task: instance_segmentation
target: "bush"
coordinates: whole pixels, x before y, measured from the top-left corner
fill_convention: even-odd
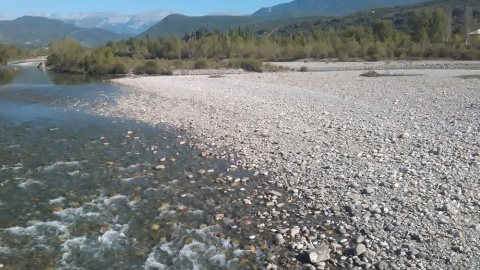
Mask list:
[[[185,68],[185,64],[184,61],[180,60],[174,60],[173,65],[174,67],[178,69],[182,69]]]
[[[305,66],[302,66],[299,71],[302,72],[307,72],[308,70],[309,69]]]
[[[146,61],[143,65],[140,65],[133,69],[136,74],[161,75],[173,75],[173,71],[164,63],[160,62],[161,66],[160,68],[159,63],[159,61],[155,60],[148,60],[150,61]]]
[[[117,62],[110,71],[110,74],[128,74],[130,71],[129,67],[124,63],[122,62]]]
[[[112,68],[112,67],[107,64],[103,63],[98,63],[94,66],[93,71],[93,73],[100,75],[104,75],[109,74],[109,73]]]
[[[259,60],[252,58],[240,58],[238,59],[232,59],[229,64],[230,68],[240,68],[246,70],[244,71],[261,72],[263,71],[263,63]]]
[[[209,66],[208,60],[203,58],[198,59],[195,63],[194,66],[195,69],[207,69]]]
[[[263,67],[264,70],[266,71],[270,71],[274,72],[279,71],[283,71],[285,68],[282,66],[280,66],[274,65],[268,62],[269,63],[266,63]]]

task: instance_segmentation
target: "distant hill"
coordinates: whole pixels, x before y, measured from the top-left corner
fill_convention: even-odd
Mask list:
[[[389,7],[401,5],[405,5],[419,3],[427,1],[428,0],[296,0],[292,2],[281,4],[272,7],[262,8],[253,14],[254,17],[265,16],[279,15],[292,13],[315,14],[341,16],[347,15],[356,12],[369,9],[383,7]]]
[[[376,19],[382,19],[390,20],[394,22],[394,27],[399,30],[404,29],[407,25],[409,20],[412,16],[414,11],[423,8],[431,7],[432,8],[444,8],[448,7],[452,8],[452,23],[454,32],[459,32],[463,26],[463,14],[467,5],[472,9],[474,18],[480,17],[480,1],[476,0],[436,0],[434,1],[424,2],[416,4],[400,6],[374,9],[375,12],[369,11],[364,11],[358,12],[342,17],[329,18],[315,16],[295,19],[289,19],[292,23],[288,25],[280,24],[275,29],[274,22],[260,24],[257,29],[259,34],[268,34],[274,29],[276,34],[280,36],[288,36],[302,31],[306,33],[311,32],[316,27],[320,27],[324,29],[331,27],[340,28],[344,28],[349,25],[362,25],[368,27],[372,25]]]
[[[42,17],[24,16],[11,21],[0,21],[0,43],[14,44],[23,48],[38,48],[47,47],[50,41],[59,39],[65,37],[75,39],[87,47],[91,47],[106,43],[110,40],[117,41],[130,36],[123,35],[100,29],[90,29],[77,27],[73,25],[65,23],[59,20],[49,19]]]
[[[156,38],[162,36],[176,36],[181,37],[186,33],[190,33],[199,29],[204,28],[209,30],[216,29],[227,31],[231,28],[246,28],[263,33],[289,27],[289,25],[311,25],[320,21],[327,22],[338,19],[342,15],[348,14],[371,8],[387,7],[412,4],[425,2],[426,0],[346,0],[340,1],[336,0],[298,0],[288,3],[282,4],[269,8],[262,8],[251,16],[213,16],[193,17],[177,14],[170,15],[144,32],[137,36],[144,39],[147,35],[152,38]]]
[[[78,27],[87,28],[98,28],[117,33],[137,35],[148,29],[153,25],[159,22],[167,16],[176,13],[175,11],[162,9],[153,11],[140,13],[131,15],[126,15],[114,12],[103,12],[75,13],[63,15],[55,14],[48,15],[45,17],[52,19],[57,19],[67,23],[72,24]]]
[[[207,16],[193,17],[177,14],[172,14],[167,17],[144,32],[137,36],[140,38],[144,38],[148,35],[153,38],[164,36],[176,36],[181,37],[186,33],[190,34],[191,32],[199,30],[201,28],[210,29],[217,29],[223,31],[227,31],[232,27],[236,28],[240,27],[244,28],[256,23],[260,23],[261,20],[248,16]]]

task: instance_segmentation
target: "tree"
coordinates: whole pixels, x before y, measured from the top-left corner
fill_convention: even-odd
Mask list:
[[[449,43],[452,32],[452,14],[453,10],[451,6],[447,6],[445,11],[446,15],[446,19],[445,32],[446,37],[445,38],[447,43]]]
[[[393,22],[390,20],[376,20],[373,25],[373,33],[381,42],[385,42],[391,39],[393,35]]]
[[[468,5],[465,9],[464,14],[465,36],[466,34],[466,44],[468,44],[469,38],[468,32],[469,33],[470,33],[473,20],[472,8],[469,6]]]
[[[49,55],[46,62],[47,65],[50,66],[56,70],[63,72],[84,73],[86,72],[86,55],[85,51],[80,43],[74,40],[64,38],[57,41],[51,41],[49,45]]]

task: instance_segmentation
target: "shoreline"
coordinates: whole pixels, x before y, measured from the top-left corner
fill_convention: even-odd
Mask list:
[[[206,74],[159,77],[114,78],[113,82],[126,90],[113,107],[99,108],[98,113],[103,115],[127,117],[154,125],[162,123],[191,132],[203,143],[191,147],[208,150],[214,158],[233,153],[239,167],[269,176],[268,184],[284,191],[282,197],[296,207],[288,221],[303,225],[298,228],[292,225],[270,227],[277,246],[297,253],[310,252],[327,243],[328,255],[346,266],[378,265],[389,268],[408,266],[421,268],[428,265],[435,269],[446,269],[450,264],[466,269],[473,265],[480,265],[480,260],[475,256],[480,250],[479,243],[471,239],[480,239],[480,196],[473,192],[479,188],[480,161],[479,128],[480,81],[460,79],[459,75],[480,73],[466,70],[422,70],[418,77],[403,76],[370,78],[360,77],[361,71],[251,73],[231,74],[219,77],[212,77]],[[276,207],[264,209],[269,216],[283,210],[270,195],[265,195]],[[322,216],[323,220],[340,220],[335,224],[311,224],[311,216]],[[317,63],[310,68],[316,71],[329,64]],[[319,267],[332,265],[326,259],[314,265]],[[327,241],[325,237],[331,231],[337,236]],[[291,258],[278,258],[270,263],[275,264]],[[394,74],[403,71],[388,71]]]
[[[47,57],[46,56],[42,56],[40,57],[20,60],[8,63],[7,65],[20,66],[37,66],[41,63],[43,63],[45,62]]]

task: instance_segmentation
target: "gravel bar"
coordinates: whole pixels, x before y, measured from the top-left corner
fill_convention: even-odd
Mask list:
[[[115,105],[99,109],[100,114],[127,117],[152,124],[165,124],[190,131],[203,144],[191,146],[207,149],[211,156],[234,155],[237,166],[269,176],[268,185],[284,192],[264,195],[269,199],[281,197],[298,206],[291,214],[278,205],[274,208],[265,208],[264,216],[274,215],[277,210],[303,226],[285,226],[272,229],[272,244],[299,255],[286,258],[272,255],[265,264],[265,269],[292,268],[292,260],[305,269],[332,269],[337,268],[366,269],[480,269],[480,133],[480,81],[476,79],[462,79],[457,76],[480,74],[480,71],[468,70],[467,66],[479,66],[478,62],[443,62],[397,62],[388,64],[408,70],[381,71],[382,63],[372,64],[377,72],[389,75],[416,75],[412,76],[384,76],[373,78],[361,77],[362,71],[348,71],[366,63],[282,63],[295,69],[307,64],[309,70],[320,71],[328,64],[333,72],[293,72],[225,74],[221,76],[192,75],[114,79],[114,83],[122,86],[126,93],[118,98]],[[304,222],[312,216],[322,216],[324,221],[319,224]],[[433,66],[455,68],[442,70]],[[417,68],[424,63],[426,68]]]

